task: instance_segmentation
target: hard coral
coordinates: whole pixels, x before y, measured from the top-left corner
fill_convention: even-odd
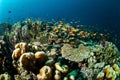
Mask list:
[[[117,64],[115,64],[111,67],[110,65],[106,65],[101,72],[97,75],[97,79],[100,80],[104,78],[107,79],[112,80],[116,80],[116,79],[120,74],[120,69]]]
[[[20,56],[27,51],[27,43],[23,42],[19,42],[21,43],[17,43],[15,46],[15,50],[13,51],[12,58],[15,59],[19,59]]]
[[[12,80],[11,76],[7,73],[3,73],[5,74],[0,74],[0,80]]]
[[[37,75],[38,80],[52,80],[52,69],[48,66],[44,66],[40,69],[40,73],[38,74]]]
[[[12,56],[13,59],[19,59],[20,55],[21,57],[21,52],[20,48],[18,48],[14,50]]]
[[[19,62],[19,64],[20,62],[19,67],[22,67],[28,70],[34,71],[32,70],[34,70],[34,66],[32,65],[35,65],[35,57],[34,53],[30,52],[26,53],[25,53],[20,56]]]
[[[64,44],[62,48],[61,47],[62,51],[61,49],[62,57],[65,57],[63,58],[68,59],[72,61],[78,62],[83,61],[83,59],[90,57],[89,56],[90,50],[85,46],[81,44],[79,47],[80,48],[73,48],[68,44]]]
[[[48,57],[45,53],[46,52],[40,51],[38,52],[36,52],[35,55],[36,62],[38,66],[43,65],[45,65],[43,64],[47,61]]]
[[[57,70],[55,72],[54,79],[57,80],[61,80],[61,72]]]
[[[17,80],[37,80],[37,77],[33,72],[25,70],[20,74],[14,75],[14,79]]]
[[[58,62],[54,64],[56,65],[55,66],[56,70],[57,70],[63,73],[67,73],[68,71],[68,66],[66,65],[62,65]]]
[[[46,52],[40,51],[38,52],[36,52],[35,55],[35,59],[40,59],[40,61],[45,62],[48,57],[47,56],[45,53]]]

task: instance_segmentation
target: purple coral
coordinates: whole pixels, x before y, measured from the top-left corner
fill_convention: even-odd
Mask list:
[[[105,42],[105,41],[100,41],[100,43],[104,48],[106,43]]]

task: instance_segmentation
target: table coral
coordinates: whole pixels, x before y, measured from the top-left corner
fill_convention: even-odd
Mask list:
[[[85,46],[81,44],[79,47],[80,48],[73,48],[68,44],[64,44],[62,48],[61,47],[62,51],[61,49],[62,57],[64,57],[66,59],[77,62],[83,61],[85,59],[89,57],[90,50]]]

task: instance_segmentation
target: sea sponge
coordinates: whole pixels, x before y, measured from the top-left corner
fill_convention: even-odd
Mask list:
[[[72,61],[78,62],[83,61],[83,59],[87,58],[91,55],[89,55],[90,51],[87,47],[82,44],[78,47],[80,48],[73,48],[68,44],[64,44],[62,48],[61,47],[62,51],[61,49],[62,57],[65,57],[63,58],[68,59]]]
[[[37,75],[37,79],[40,80],[52,80],[52,69],[48,66],[44,66],[40,69],[40,73],[38,74]]]
[[[58,62],[56,62],[55,65],[56,70],[57,70],[63,73],[67,73],[68,71],[68,66],[66,65],[62,65]]]
[[[19,61],[19,66],[24,68],[25,69],[33,71],[34,70],[34,66],[32,65],[35,65],[35,57],[34,53],[30,52],[26,53],[25,53],[20,56]]]

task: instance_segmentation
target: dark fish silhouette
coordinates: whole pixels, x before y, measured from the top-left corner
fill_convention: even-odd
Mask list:
[[[13,12],[9,10],[8,13],[9,13]]]

